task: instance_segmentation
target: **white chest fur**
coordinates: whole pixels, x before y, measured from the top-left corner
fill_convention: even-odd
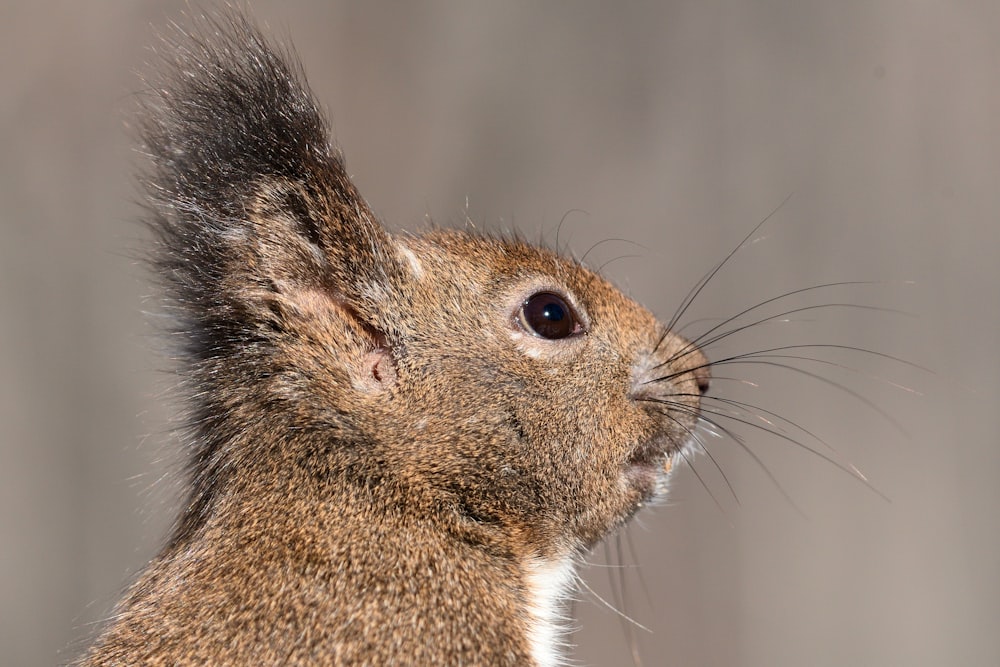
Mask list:
[[[528,635],[533,657],[538,667],[556,667],[563,663],[562,650],[565,645],[562,638],[566,630],[565,601],[575,574],[575,568],[571,559],[551,560],[533,559],[528,563],[526,580],[528,597],[529,623]]]

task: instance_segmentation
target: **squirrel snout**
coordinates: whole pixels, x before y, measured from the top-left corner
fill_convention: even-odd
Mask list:
[[[677,388],[692,381],[698,397],[704,396],[709,391],[711,378],[710,361],[696,344],[669,333],[664,335],[651,352],[641,355],[637,362],[633,372],[633,399],[643,399],[664,394],[669,386]]]

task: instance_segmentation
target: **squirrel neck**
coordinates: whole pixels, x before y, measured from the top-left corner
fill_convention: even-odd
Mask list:
[[[322,494],[289,489],[237,490],[216,496],[209,514],[197,527],[176,539],[133,587],[104,645],[114,644],[114,629],[129,633],[154,631],[161,634],[150,654],[171,644],[178,662],[292,664],[425,664],[558,665],[561,599],[572,578],[572,559],[556,560],[522,555],[458,534],[399,506],[371,488],[344,484],[324,487]],[[127,662],[142,662],[143,655],[119,656]]]

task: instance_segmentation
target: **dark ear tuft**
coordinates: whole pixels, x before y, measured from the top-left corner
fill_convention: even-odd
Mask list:
[[[169,54],[160,78],[152,83],[152,94],[144,98],[145,121],[141,127],[145,146],[155,164],[153,194],[179,201],[194,201],[230,215],[241,214],[234,206],[263,178],[285,179],[295,182],[306,182],[319,170],[343,170],[339,157],[330,148],[325,121],[311,96],[296,58],[271,46],[247,17],[236,15],[196,20],[196,31],[183,32],[166,44]]]
[[[224,356],[226,344],[251,342],[272,316],[262,302],[280,286],[325,287],[364,313],[359,300],[372,284],[388,284],[400,275],[394,243],[350,182],[339,153],[330,146],[326,124],[292,53],[271,45],[247,17],[235,14],[193,20],[194,30],[180,30],[168,41],[162,69],[142,99],[141,135],[152,166],[143,179],[151,211],[149,221],[160,242],[154,262],[189,340],[193,359]]]

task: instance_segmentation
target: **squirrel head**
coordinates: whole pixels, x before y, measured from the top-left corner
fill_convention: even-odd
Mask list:
[[[595,272],[569,258],[515,239],[436,229],[419,236],[393,235],[381,224],[353,185],[294,59],[270,46],[245,19],[217,26],[211,39],[187,38],[148,100],[142,133],[151,164],[144,180],[150,203],[149,221],[158,241],[154,259],[182,342],[181,373],[189,387],[191,495],[174,540],[187,536],[228,502],[274,493],[304,502],[348,496],[437,526],[461,539],[514,554],[557,556],[584,550],[628,519],[644,503],[662,493],[672,462],[694,438],[701,396],[708,387],[708,365],[701,353]]]

